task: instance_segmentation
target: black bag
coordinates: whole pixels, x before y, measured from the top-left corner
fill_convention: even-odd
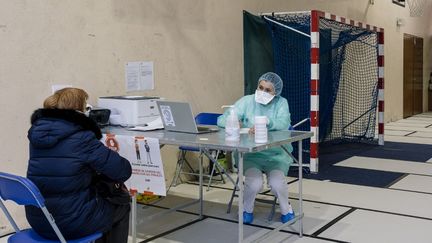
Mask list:
[[[131,200],[131,198],[129,192],[127,188],[123,182],[117,182],[105,176],[101,175],[97,175],[95,179],[96,190],[98,195],[113,204],[118,205],[126,205],[130,204]]]

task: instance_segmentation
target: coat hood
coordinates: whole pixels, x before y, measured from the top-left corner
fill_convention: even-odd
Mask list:
[[[93,132],[98,140],[102,137],[101,131],[95,122],[78,111],[61,109],[38,109],[31,115],[31,122],[32,126],[28,132],[28,139],[33,146],[40,148],[49,148],[54,146],[62,140],[79,131],[89,130]]]

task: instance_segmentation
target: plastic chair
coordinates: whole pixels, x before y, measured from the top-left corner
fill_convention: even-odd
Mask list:
[[[200,149],[196,147],[184,146],[179,147],[180,152],[177,163],[175,176],[172,182],[170,187],[172,186],[176,186],[179,178],[181,182],[180,174],[194,175],[197,176],[200,174],[196,173],[193,168],[189,162],[186,158],[187,152],[200,152]],[[215,151],[211,151],[210,163],[212,163],[212,169],[209,175],[203,175],[210,178],[207,187],[207,192],[210,188],[211,183],[216,171],[220,176],[220,181],[225,182],[223,175],[224,173],[234,184],[234,180],[227,174],[225,170],[220,164],[217,159],[221,151],[217,150],[213,150]],[[214,113],[200,113],[195,117],[195,121],[197,125],[217,125],[217,119],[222,114]],[[184,172],[183,169],[184,166],[186,166],[190,172]],[[202,156],[202,154],[199,155]]]
[[[2,172],[0,172],[0,196],[2,200],[0,200],[0,206],[16,232],[8,239],[8,243],[52,243],[57,242],[66,243],[66,241],[56,224],[54,219],[45,206],[44,199],[39,190],[32,181],[23,177]],[[46,239],[37,234],[33,229],[20,230],[3,203],[5,200],[11,200],[20,205],[31,205],[41,209],[60,241]],[[95,233],[79,239],[67,240],[68,243],[84,243],[93,242],[101,237],[103,233]]]
[[[258,198],[255,199],[255,201],[264,203],[268,203],[272,205],[272,207],[268,217],[268,221],[272,221],[273,218],[275,213],[276,206],[277,200],[277,198],[274,194],[273,196],[273,200],[264,199]],[[227,213],[229,214],[231,211],[232,205],[234,198],[239,196],[236,193],[238,187],[239,179],[238,177],[235,184],[235,186],[233,189],[232,194],[230,200],[228,204]],[[302,124],[310,119],[311,118],[306,118],[292,126],[290,125],[288,128],[288,130],[295,130],[295,128]],[[271,190],[268,190],[264,192],[261,192],[265,194],[269,192]]]

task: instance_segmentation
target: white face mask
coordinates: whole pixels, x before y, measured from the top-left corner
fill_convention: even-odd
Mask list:
[[[90,110],[87,110],[83,112],[83,111],[76,110],[76,112],[83,114],[88,117],[89,117],[90,113]]]
[[[93,107],[89,104],[86,104],[86,107],[84,111],[85,112],[77,110],[77,112],[81,113],[88,117],[89,117],[90,113],[90,111],[91,111]]]
[[[263,91],[257,90],[256,89],[255,96],[255,100],[256,102],[261,104],[266,105],[272,101],[272,100],[275,96]]]
[[[90,112],[93,108],[90,104],[86,104],[86,108],[84,112],[84,113],[88,118],[90,114]]]

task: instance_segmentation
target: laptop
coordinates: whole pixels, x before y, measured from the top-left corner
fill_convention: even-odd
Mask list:
[[[190,104],[185,102],[161,101],[156,101],[163,123],[164,129],[170,131],[188,133],[197,134],[215,132],[219,130],[217,127],[210,126],[197,126],[191,108]]]

